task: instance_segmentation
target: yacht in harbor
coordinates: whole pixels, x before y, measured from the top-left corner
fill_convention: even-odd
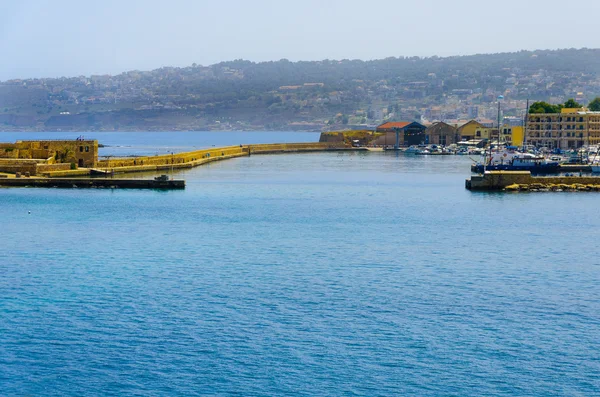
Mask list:
[[[529,171],[533,174],[551,174],[560,172],[560,163],[557,161],[551,161],[542,156],[529,153],[523,153],[519,152],[513,148],[508,148],[502,151],[494,152],[486,156],[483,161],[472,165],[471,170],[476,173],[483,173],[486,171]]]
[[[417,146],[413,145],[413,146],[408,147],[404,152],[408,154],[416,154],[422,151],[422,148],[420,148]]]

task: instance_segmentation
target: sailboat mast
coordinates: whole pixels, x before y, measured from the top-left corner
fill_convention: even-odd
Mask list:
[[[501,135],[500,126],[500,111],[501,113],[500,104],[500,99],[498,99],[498,113],[497,117],[498,135],[497,144],[499,147],[500,141],[500,133]]]
[[[524,135],[523,140],[523,147],[525,147],[526,146],[527,136],[528,117],[529,111],[529,99],[527,99],[526,110],[523,123],[523,131]]]

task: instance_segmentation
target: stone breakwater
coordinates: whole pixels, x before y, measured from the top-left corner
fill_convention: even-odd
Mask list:
[[[341,144],[323,143],[289,143],[287,144],[266,144],[231,146],[156,156],[133,157],[127,158],[114,158],[99,160],[96,167],[92,169],[64,170],[43,173],[44,176],[53,177],[84,176],[96,172],[111,173],[158,172],[179,169],[191,168],[211,162],[258,154],[267,154],[326,151],[361,150],[357,148],[349,148]]]
[[[546,184],[542,183],[524,184],[515,184],[507,186],[502,190],[513,192],[525,191],[534,192],[547,192],[551,191],[558,192],[588,192],[592,191],[596,192],[600,191],[600,181],[598,181],[598,184],[590,185],[592,184],[581,184],[577,183],[571,184]]]
[[[529,171],[491,171],[481,175],[475,175],[465,181],[465,186],[468,190],[477,191],[541,191],[556,191],[560,192],[565,191],[573,192],[580,191],[600,191],[600,177],[592,176],[553,176],[535,177],[531,175]]]

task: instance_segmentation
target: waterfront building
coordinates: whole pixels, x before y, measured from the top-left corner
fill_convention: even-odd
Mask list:
[[[526,140],[528,144],[551,149],[575,149],[587,145],[596,145],[600,144],[600,112],[594,112],[590,111],[585,108],[564,108],[560,113],[528,114],[526,134]]]
[[[43,162],[51,164],[58,163],[68,163],[73,164],[78,167],[95,167],[98,160],[98,140],[85,140],[81,138],[76,140],[60,140],[18,141],[14,143],[0,143],[0,159],[25,160],[40,160],[37,162]]]
[[[376,132],[385,133],[384,141],[390,143],[395,143],[396,135],[397,131],[400,135],[400,140],[399,144],[405,146],[418,145],[426,142],[426,137],[425,130],[428,128],[417,122],[387,122],[377,127]]]
[[[468,141],[477,140],[479,141],[484,140],[489,140],[492,136],[493,129],[482,124],[474,120],[472,120],[458,128],[458,133],[462,141]]]
[[[426,136],[426,140],[429,144],[444,145],[448,145],[452,144],[457,143],[459,138],[456,127],[451,125],[444,122],[435,122],[427,128],[425,132]]]
[[[504,142],[514,146],[522,146],[524,138],[524,126],[515,126],[507,123],[507,124],[502,125],[501,130],[500,128],[501,134],[501,142]]]

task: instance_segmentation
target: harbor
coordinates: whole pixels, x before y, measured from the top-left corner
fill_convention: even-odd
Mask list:
[[[62,140],[18,141],[13,144],[0,144],[0,174],[0,186],[9,187],[107,188],[148,189],[185,189],[185,180],[173,180],[173,173],[178,170],[185,170],[218,161],[263,154],[330,152],[396,153],[408,159],[413,156],[422,157],[434,156],[464,155],[473,161],[470,170],[474,175],[464,183],[467,190],[512,191],[599,191],[600,177],[593,174],[597,169],[597,147],[588,147],[560,155],[545,153],[537,150],[490,143],[489,148],[476,148],[460,145],[433,145],[389,146],[363,145],[373,138],[381,140],[377,134],[363,134],[351,131],[335,134],[321,134],[320,142],[233,145],[149,156],[131,156],[127,157],[99,156],[99,143],[95,140]],[[146,179],[115,178],[115,175],[131,174],[144,172],[163,176]],[[400,135],[394,130],[395,137],[399,139]],[[472,159],[478,153],[480,160]],[[364,140],[354,139],[362,135]]]
[[[160,350],[172,354],[193,377],[199,367],[210,371],[221,352],[246,351],[249,357],[264,357],[275,374],[289,383],[299,379],[277,370],[291,361],[294,371],[307,371],[317,379],[322,367],[304,367],[286,350],[298,342],[312,356],[322,359],[324,335],[333,341],[328,349],[334,372],[365,380],[360,371],[335,364],[354,357],[398,379],[416,362],[439,368],[464,368],[464,376],[453,374],[459,384],[467,384],[477,362],[492,362],[481,375],[495,382],[503,382],[496,369],[506,364],[516,373],[543,367],[549,359],[567,363],[568,373],[561,368],[545,374],[557,381],[541,391],[522,381],[515,393],[551,394],[550,387],[563,386],[594,366],[594,344],[584,342],[588,328],[573,329],[573,302],[589,302],[589,316],[597,312],[597,268],[593,250],[580,249],[595,244],[595,233],[564,233],[573,230],[598,230],[598,219],[588,213],[600,196],[593,193],[485,193],[465,190],[463,181],[470,176],[471,160],[466,156],[414,156],[398,152],[367,152],[363,150],[322,151],[242,156],[194,167],[131,174],[115,172],[114,178],[150,178],[164,174],[186,181],[185,190],[109,188],[0,188],[5,250],[3,256],[6,310],[25,315],[7,315],[6,340],[13,340],[16,354],[43,354],[49,365],[21,359],[23,372],[71,363],[87,373],[98,374],[87,354],[73,354],[71,341],[103,362],[127,353],[143,363],[124,362],[155,373],[169,370],[148,353],[155,345],[124,346],[120,341],[160,340]],[[168,141],[151,141],[152,135],[124,133],[123,144],[99,137],[108,144],[128,145],[127,139],[153,148],[147,154],[176,146]],[[207,148],[217,160],[218,148],[235,146],[238,136],[223,142],[223,133],[213,133]],[[67,396],[74,381],[78,391],[87,386],[77,375],[54,387]],[[490,234],[499,238],[497,247],[487,252],[472,248]],[[556,332],[556,344],[532,336],[532,328]],[[396,334],[405,321],[417,322],[416,332]],[[573,354],[573,346],[580,346],[591,362],[581,370],[581,354]],[[136,147],[120,150],[109,148],[115,168],[118,154],[135,153]],[[503,338],[516,338],[519,345],[485,345]],[[428,346],[440,346],[453,340],[451,347],[422,356]],[[557,297],[570,297],[549,303],[546,295],[535,291],[550,291]],[[189,133],[171,133],[168,139],[192,139]],[[273,354],[264,352],[274,343],[283,343]],[[306,319],[314,323],[316,332],[307,332]],[[238,331],[242,323],[242,333],[223,333],[224,326]],[[397,321],[386,321],[389,312],[398,313]],[[453,388],[465,396],[478,391]],[[28,391],[29,377],[17,384]],[[188,335],[173,345],[172,335]],[[333,380],[330,385],[333,396],[340,390]],[[181,395],[194,393],[186,382]],[[423,373],[435,380],[437,369]],[[511,315],[507,328],[499,318]],[[404,394],[423,394],[422,390],[411,389]],[[491,387],[483,391],[492,396],[498,389]],[[382,346],[371,356],[368,351],[372,346]],[[32,334],[39,341],[21,342]],[[348,343],[355,333],[360,343]],[[528,349],[540,352],[533,360]],[[397,248],[385,250],[387,240]],[[378,394],[394,394],[390,387]],[[44,394],[40,387],[29,394]],[[525,240],[528,247],[514,249]],[[464,363],[462,351],[472,359]],[[115,343],[98,343],[116,337]],[[20,300],[10,288],[19,289]],[[101,328],[112,330],[102,337]],[[146,388],[138,394],[153,394]],[[272,320],[276,326],[262,326]]]
[[[0,217],[2,224],[2,255],[0,261],[0,397],[35,396],[253,396],[425,396],[600,396],[600,261],[594,248],[600,237],[600,218],[593,215],[600,198],[600,37],[596,29],[599,5],[533,1],[480,2],[322,1],[32,1],[3,1],[0,80]]]

